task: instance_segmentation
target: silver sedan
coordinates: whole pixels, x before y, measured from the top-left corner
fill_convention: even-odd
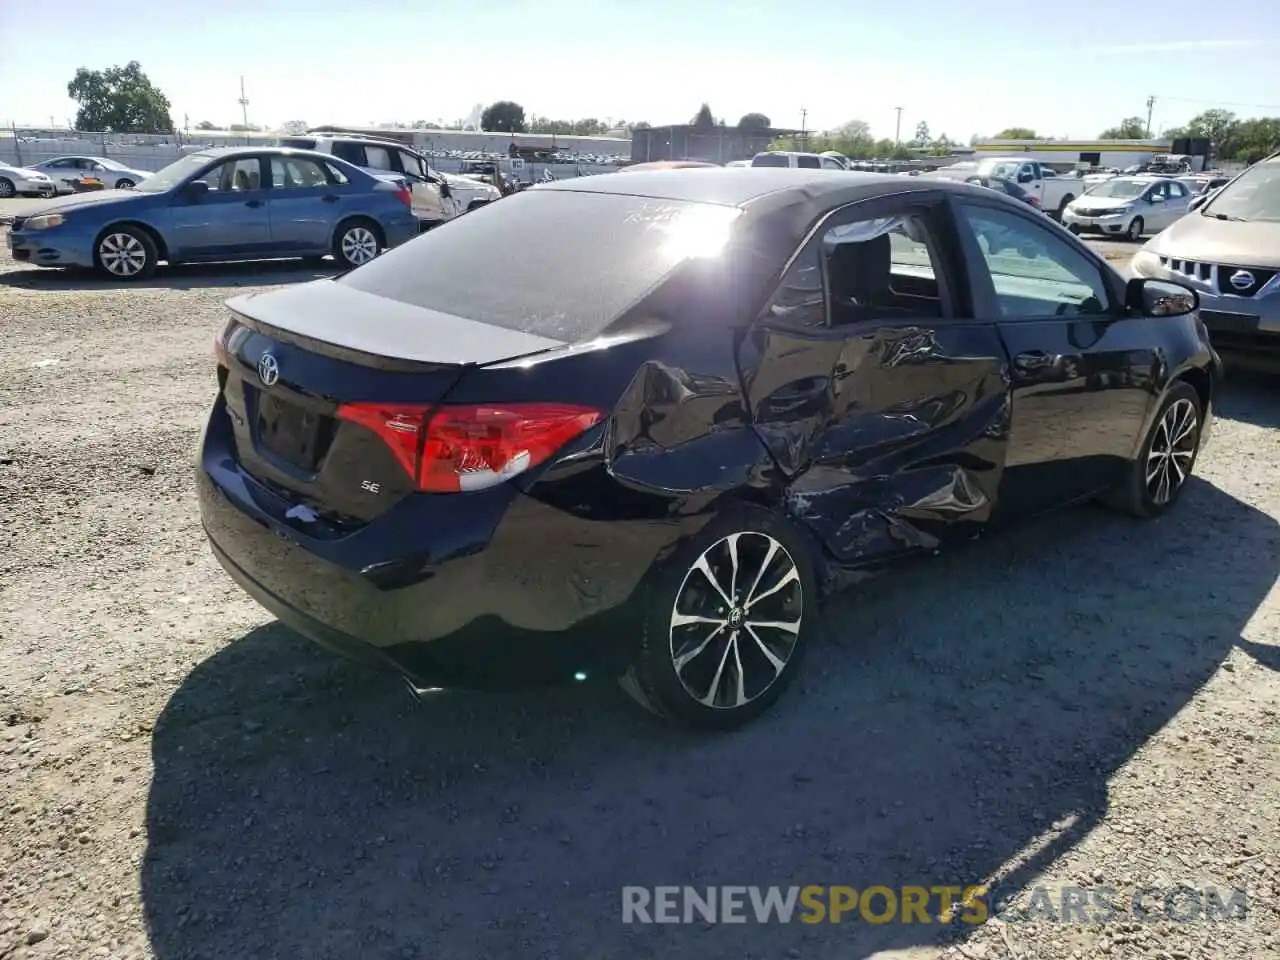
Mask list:
[[[30,168],[47,175],[55,181],[59,193],[75,193],[75,183],[91,178],[101,180],[105,189],[130,189],[151,175],[146,172],[133,169],[108,158],[81,156],[64,156],[34,164]]]
[[[0,198],[9,198],[21,195],[50,197],[54,195],[56,188],[55,182],[47,175],[29,168],[13,166],[0,161]]]

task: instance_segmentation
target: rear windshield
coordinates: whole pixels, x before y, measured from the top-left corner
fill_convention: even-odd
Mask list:
[[[752,162],[752,166],[759,167],[787,167],[791,164],[788,156],[775,154],[762,154],[753,158]]]
[[[731,223],[741,211],[733,207],[631,196],[534,188],[458,218],[388,252],[337,280],[355,289],[416,306],[564,342],[589,340],[645,295],[687,258],[714,254],[728,240]]]

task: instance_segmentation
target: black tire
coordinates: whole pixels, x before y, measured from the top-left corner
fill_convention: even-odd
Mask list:
[[[1067,208],[1075,199],[1074,195],[1067,194],[1062,200],[1057,211],[1057,219],[1061,221]]]
[[[1135,217],[1126,230],[1126,238],[1132,242],[1140,242],[1145,228],[1145,224],[1142,217]]]
[[[818,626],[818,589],[808,542],[789,522],[762,508],[743,505],[721,514],[650,576],[641,610],[643,619],[631,666],[621,680],[622,687],[639,703],[657,715],[696,729],[731,730],[762,714],[783,694],[799,669],[807,644]],[[731,601],[736,591],[737,604],[726,604],[703,571],[704,567],[720,575]],[[739,580],[735,590],[728,572],[736,549]],[[697,610],[700,620],[675,624],[675,615],[690,616]],[[754,592],[754,614],[746,602]]]
[[[465,212],[471,212],[487,205],[492,201],[486,200],[473,200],[468,205]]]
[[[10,179],[6,177],[0,177],[0,198],[6,199],[14,197],[17,193],[15,183]]]
[[[115,183],[115,189],[131,189],[137,185],[132,179],[122,178]]]
[[[1141,519],[1156,517],[1169,511],[1175,505],[1192,473],[1198,455],[1203,424],[1203,410],[1200,396],[1189,383],[1177,379],[1169,387],[1135,460],[1130,463],[1123,481],[1103,499],[1107,505]],[[1152,466],[1159,455],[1152,452],[1168,446],[1171,438],[1175,455],[1162,457],[1162,463],[1170,464],[1166,473],[1159,462]],[[1193,412],[1194,418],[1188,437],[1179,437],[1187,411]],[[1162,500],[1160,484],[1163,475],[1177,482]],[[1154,481],[1148,481],[1148,474],[1157,469]]]
[[[384,245],[381,231],[375,222],[364,218],[354,218],[342,222],[335,231],[332,252],[339,266],[345,269],[353,269],[370,261],[382,252]]]
[[[131,226],[110,227],[99,235],[94,245],[94,262],[98,271],[113,280],[132,282],[146,279],[154,273],[158,263],[158,249],[154,240],[147,231]]]

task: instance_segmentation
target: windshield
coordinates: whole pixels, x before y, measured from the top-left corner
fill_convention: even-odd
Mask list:
[[[361,291],[438,312],[566,342],[577,342],[591,338],[652,290],[686,259],[716,255],[728,241],[739,208],[614,194],[535,189],[512,196],[491,207],[454,220],[384,254],[335,281]],[[530,238],[545,237],[554,232],[554,242],[530,242]]]
[[[1097,184],[1086,191],[1086,195],[1098,198],[1108,198],[1127,199],[1137,197],[1149,186],[1149,182],[1130,179],[1110,179]]]
[[[205,153],[194,153],[180,159],[163,168],[136,186],[135,190],[143,192],[164,192],[177,186],[215,159],[212,155]]]
[[[996,160],[988,160],[980,164],[977,171],[982,175],[1004,179],[1014,179],[1022,161]]]
[[[1280,157],[1272,160],[1257,163],[1224,187],[1200,209],[1203,214],[1229,220],[1278,222],[1280,218]]]

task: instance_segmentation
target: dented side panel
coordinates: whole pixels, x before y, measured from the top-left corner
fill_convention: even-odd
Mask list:
[[[760,328],[742,354],[744,379],[760,436],[787,478],[783,502],[788,512],[812,530],[839,564],[861,567],[913,551],[934,549],[947,540],[971,535],[990,518],[1003,471],[1010,419],[1010,391],[1006,355],[995,325],[958,321],[930,325],[881,323],[805,334]]]

